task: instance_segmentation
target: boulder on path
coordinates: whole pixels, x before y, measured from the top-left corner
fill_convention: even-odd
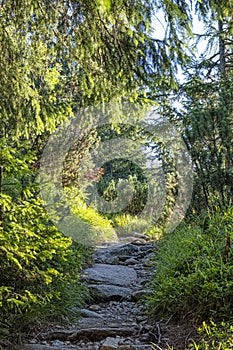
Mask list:
[[[41,344],[25,344],[22,350],[59,350],[79,350],[83,349],[78,346],[72,345],[68,345],[64,344],[59,346],[59,348],[57,345]]]
[[[86,309],[81,308],[79,311],[80,315],[84,317],[100,318],[102,318],[102,316],[96,312]]]
[[[118,258],[122,256],[126,256],[133,257],[137,255],[139,251],[139,247],[135,245],[130,243],[131,244],[124,244],[118,245],[108,248],[102,248],[97,250],[95,254],[97,262],[98,261],[99,263],[99,261],[103,263],[116,264],[118,263]]]
[[[132,283],[136,281],[137,277],[136,271],[132,268],[127,266],[116,265],[102,264],[95,264],[91,267],[86,269],[84,274],[83,277],[87,282],[91,282],[109,284],[117,286],[127,287],[131,285]]]
[[[96,293],[95,294],[97,300],[105,301],[116,300],[114,301],[120,300],[131,297],[132,291],[130,288],[112,285],[98,284],[91,284],[90,283],[89,288]]]
[[[137,259],[133,258],[129,258],[125,260],[125,264],[128,265],[134,265],[139,263],[139,261]]]

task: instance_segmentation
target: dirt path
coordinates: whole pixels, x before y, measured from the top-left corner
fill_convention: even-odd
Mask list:
[[[74,324],[68,324],[66,327],[59,325],[51,331],[45,333],[39,334],[27,344],[24,345],[23,349],[28,350],[50,350],[93,349],[104,350],[119,349],[123,350],[144,349],[153,349],[152,344],[161,340],[156,323],[153,325],[149,323],[146,310],[141,302],[145,297],[148,292],[148,288],[147,284],[153,272],[151,260],[155,253],[155,244],[145,242],[144,238],[139,238],[130,243],[120,244],[108,247],[102,247],[96,250],[93,265],[84,271],[83,279],[87,282],[93,296],[94,302],[85,309],[80,310],[81,316],[80,320]]]

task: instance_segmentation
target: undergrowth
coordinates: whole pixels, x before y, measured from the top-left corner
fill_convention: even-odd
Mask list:
[[[219,208],[212,214],[207,215],[203,221],[196,222],[189,225],[184,224],[171,234],[166,234],[160,242],[158,251],[156,255],[155,266],[156,270],[151,284],[152,292],[148,301],[153,313],[157,318],[162,316],[168,319],[172,318],[177,320],[186,319],[191,320],[197,324],[202,324],[198,331],[202,335],[202,339],[197,343],[194,341],[190,342],[188,349],[197,350],[229,350],[233,348],[233,327],[230,322],[233,318],[233,300],[232,296],[233,284],[233,255],[231,247],[231,242],[233,238],[233,208],[231,207],[222,212]]]
[[[60,222],[59,226],[63,232],[68,232],[70,237],[77,241],[89,246],[93,246],[99,244],[103,242],[113,242],[117,240],[116,234],[113,228],[110,220],[102,215],[96,210],[87,204],[82,196],[79,191],[74,188],[66,188],[66,192],[68,200],[70,204],[71,214],[64,217],[64,219]]]
[[[117,215],[112,215],[111,219],[113,227],[114,227],[116,232],[118,236],[130,236],[131,232],[136,232],[145,234],[147,233],[148,225],[148,221],[139,217],[130,215],[131,214],[115,214]]]
[[[215,323],[212,319],[208,322],[203,322],[202,326],[198,328],[198,332],[202,337],[198,344],[194,341],[190,342],[188,349],[191,350],[231,350],[233,347],[233,326],[228,322],[223,322]]]
[[[150,302],[154,312],[162,314],[173,314],[178,317],[183,317],[188,316],[194,319],[204,319],[212,317],[227,317],[232,316],[233,304],[232,292],[233,284],[233,272],[232,268],[233,256],[231,249],[226,256],[225,252],[227,241],[227,236],[233,239],[233,207],[222,213],[218,211],[212,216],[208,217],[208,228],[203,230],[202,225],[195,224],[181,227],[175,232],[165,236],[160,246],[156,259],[157,270],[152,283],[153,294],[150,298]]]

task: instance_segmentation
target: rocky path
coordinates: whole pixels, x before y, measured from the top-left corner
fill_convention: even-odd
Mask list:
[[[91,350],[109,350],[113,349],[130,350],[139,350],[153,349],[152,343],[158,342],[159,335],[155,325],[150,324],[147,317],[147,312],[141,302],[149,291],[147,284],[153,272],[151,261],[154,254],[155,244],[146,242],[142,236],[129,243],[122,243],[117,245],[106,247],[99,247],[96,251],[94,258],[94,264],[85,270],[82,277],[87,283],[93,297],[93,302],[85,309],[80,309],[81,317],[78,322],[67,326],[58,326],[51,331],[37,335],[29,344],[25,344],[23,349],[28,350],[76,350],[80,349]]]

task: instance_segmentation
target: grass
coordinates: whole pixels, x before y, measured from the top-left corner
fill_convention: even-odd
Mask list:
[[[112,242],[117,241],[117,237],[112,225],[110,221],[102,215],[98,213],[95,209],[87,205],[81,195],[73,189],[66,188],[66,192],[69,199],[70,207],[72,214],[67,216],[59,223],[59,227],[63,233],[65,232],[77,242],[89,246],[94,246],[99,244],[103,242]]]
[[[136,232],[144,234],[146,234],[148,227],[148,221],[144,219],[134,216],[127,214],[118,214],[111,217],[113,227],[114,227],[116,232],[118,236],[122,236],[122,237],[126,236],[130,236],[131,232]]]
[[[233,300],[232,296],[233,284],[233,253],[230,245],[233,238],[233,208],[229,207],[222,211],[218,209],[212,214],[207,215],[204,220],[187,225],[183,224],[173,233],[165,235],[159,244],[159,248],[154,262],[156,271],[151,284],[152,292],[148,301],[151,310],[154,317],[172,318],[177,321],[187,319],[196,324],[202,324],[198,331],[202,339],[197,343],[193,340],[186,349],[199,350],[229,350],[233,348],[233,328],[231,324],[233,319]]]

